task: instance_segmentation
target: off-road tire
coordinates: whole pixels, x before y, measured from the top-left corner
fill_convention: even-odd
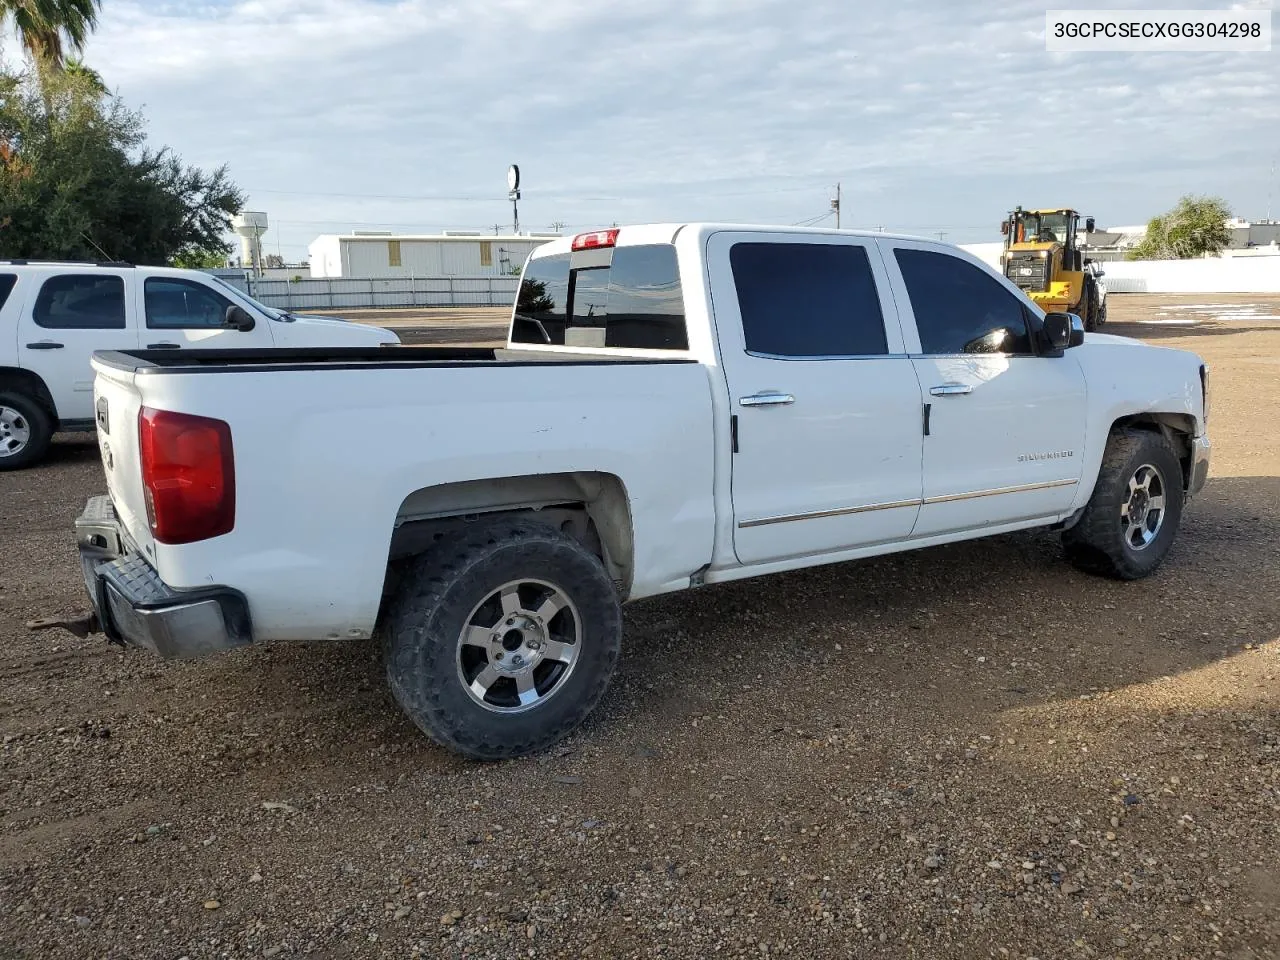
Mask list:
[[[522,756],[548,748],[579,726],[600,700],[610,680],[619,655],[622,629],[619,595],[599,559],[579,543],[551,526],[520,521],[500,521],[475,527],[439,542],[427,553],[413,560],[404,571],[380,629],[388,680],[395,700],[420,729],[441,746],[474,759],[497,760]],[[494,713],[474,701],[458,672],[458,639],[476,605],[505,583],[524,577],[548,582],[571,600],[581,620],[581,649],[574,667],[558,690],[543,703],[520,713]]]
[[[1083,309],[1082,318],[1086,332],[1096,332],[1100,326],[1098,297],[1095,283],[1090,278],[1086,277],[1081,304]]]
[[[1172,445],[1162,434],[1148,430],[1118,429],[1109,438],[1094,491],[1078,523],[1063,533],[1062,538],[1067,557],[1078,568],[1090,573],[1122,580],[1134,580],[1149,576],[1162,564],[1176,536],[1182,513],[1184,494],[1182,466]],[[1122,533],[1121,510],[1129,495],[1128,481],[1143,465],[1151,465],[1159,474],[1164,490],[1166,514],[1154,539],[1143,550],[1134,549]]]
[[[0,407],[6,407],[19,413],[27,425],[30,436],[22,450],[7,456],[0,456],[0,472],[22,469],[33,465],[45,457],[54,432],[54,421],[45,407],[27,394],[10,389],[0,391]]]

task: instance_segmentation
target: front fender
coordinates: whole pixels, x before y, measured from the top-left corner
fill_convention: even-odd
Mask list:
[[[1072,350],[1084,373],[1087,399],[1086,436],[1082,476],[1074,506],[1083,507],[1092,495],[1110,434],[1117,422],[1132,418],[1147,419],[1187,434],[1190,448],[1193,440],[1206,437],[1204,385],[1201,378],[1202,358],[1189,351],[1153,346],[1131,338],[1092,333],[1086,335],[1084,344]]]

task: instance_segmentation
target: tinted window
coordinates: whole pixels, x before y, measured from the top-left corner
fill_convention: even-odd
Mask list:
[[[518,293],[512,333],[512,341],[528,343],[563,344],[566,324],[570,267],[570,254],[529,259]]]
[[[144,294],[147,327],[154,329],[217,328],[224,326],[227,307],[232,306],[231,301],[202,284],[187,280],[151,278],[145,281]]]
[[[0,274],[0,308],[3,308],[9,295],[16,283],[17,275],[9,274]]]
[[[58,329],[121,329],[125,327],[124,281],[119,276],[99,275],[63,275],[47,279],[39,292],[33,311],[34,320],[39,327]]]
[[[530,259],[517,298],[512,337],[514,342],[641,349],[688,349],[684,309],[674,246],[658,244],[595,250]]]
[[[981,269],[954,256],[933,252],[898,248],[895,253],[911,302],[924,354],[996,353],[1001,354],[1030,354],[1032,350],[1023,304],[994,278]]]
[[[865,248],[859,246],[804,243],[738,243],[733,246],[730,257],[747,346],[749,352],[784,357],[842,357],[887,354],[886,335],[876,286]]]

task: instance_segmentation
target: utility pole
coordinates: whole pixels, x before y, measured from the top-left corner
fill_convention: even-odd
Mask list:
[[[568,225],[563,222],[557,220],[550,225],[550,228],[558,233],[561,232],[566,225]]]
[[[500,224],[493,224],[492,227],[494,235],[498,236],[500,232],[501,226]]]
[[[939,231],[936,235],[940,241],[943,241],[948,234],[944,231]]]
[[[836,185],[836,193],[835,197],[831,199],[831,209],[835,212],[836,218],[836,228],[839,229],[841,225],[841,185],[838,181]]]

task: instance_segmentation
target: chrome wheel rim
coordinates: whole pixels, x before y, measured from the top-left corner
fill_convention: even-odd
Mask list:
[[[1127,493],[1121,507],[1121,530],[1127,546],[1136,552],[1146,549],[1160,533],[1166,514],[1166,490],[1163,477],[1157,468],[1149,464],[1144,464],[1137,469],[1128,481]]]
[[[581,648],[581,617],[569,597],[553,584],[540,580],[524,578],[504,583],[473,608],[460,633],[457,646],[458,678],[472,700],[485,709],[499,713],[521,713],[541,706],[565,686],[578,661]]]
[[[26,447],[30,440],[31,434],[31,426],[26,417],[18,410],[5,406],[0,406],[0,458],[17,455]]]

